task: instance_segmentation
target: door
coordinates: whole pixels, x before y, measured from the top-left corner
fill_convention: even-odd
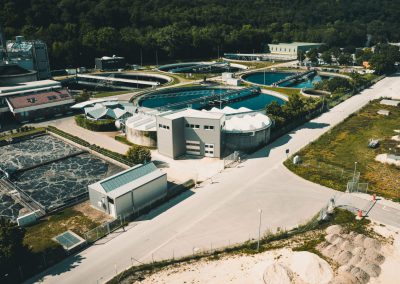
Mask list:
[[[207,144],[206,142],[205,147],[205,156],[208,157],[215,157],[214,152],[214,144]]]

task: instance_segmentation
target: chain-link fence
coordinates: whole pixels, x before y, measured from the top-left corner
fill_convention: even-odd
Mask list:
[[[241,158],[240,156],[240,152],[238,151],[234,151],[233,153],[225,157],[224,158],[223,160],[224,164],[224,168],[233,167],[238,163],[240,163]]]
[[[125,222],[125,217],[120,215],[115,219],[108,222],[104,223],[99,226],[84,233],[85,240],[89,243],[93,243],[101,238],[106,236],[112,232],[123,226]]]

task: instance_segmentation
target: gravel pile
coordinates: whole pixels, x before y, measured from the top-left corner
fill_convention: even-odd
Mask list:
[[[380,252],[381,246],[380,242],[364,235],[353,232],[347,233],[340,225],[334,225],[326,228],[326,233],[325,242],[321,243],[317,248],[324,256],[330,258],[340,265],[337,275],[331,280],[330,284],[366,284],[370,279],[370,277],[378,277],[381,271],[380,265],[384,262],[385,258]]]

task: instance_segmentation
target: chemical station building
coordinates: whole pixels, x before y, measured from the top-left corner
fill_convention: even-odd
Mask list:
[[[137,212],[166,197],[167,195],[167,175],[160,170],[152,163],[142,165],[138,165],[108,178],[88,186],[90,202],[93,207],[116,218],[121,215],[128,215]]]
[[[95,58],[95,69],[106,71],[109,70],[113,70],[124,69],[125,67],[126,62],[124,57],[118,57],[114,55],[112,57],[104,56],[100,58]]]
[[[222,153],[222,135],[221,130],[225,123],[224,114],[190,109],[185,109],[179,111],[157,116],[157,137],[158,151],[167,157],[176,158],[185,154],[195,155],[220,158]]]
[[[221,158],[226,148],[229,152],[236,151],[253,151],[267,144],[270,138],[270,129],[272,125],[271,119],[262,113],[245,108],[235,109],[228,107],[221,109],[214,108],[208,111],[204,110],[185,109],[173,112],[168,112],[157,115],[157,144],[159,153],[174,159],[185,154],[210,157]]]
[[[320,43],[312,43],[298,42],[295,42],[291,43],[286,43],[272,44],[268,44],[269,49],[271,54],[274,55],[281,55],[290,57],[297,58],[297,56],[300,51],[305,52],[309,51],[309,50],[314,48],[318,48],[322,45],[324,44]]]

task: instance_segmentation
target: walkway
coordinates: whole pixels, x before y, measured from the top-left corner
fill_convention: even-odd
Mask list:
[[[229,244],[242,242],[258,235],[258,209],[262,209],[262,231],[293,227],[311,218],[322,206],[326,205],[330,197],[344,194],[304,180],[289,171],[281,164],[286,158],[285,150],[289,148],[291,153],[295,152],[317,138],[346,117],[366,104],[372,99],[382,96],[390,96],[391,92],[400,92],[400,78],[385,78],[371,88],[337,106],[330,111],[311,121],[252,155],[238,167],[226,170],[216,176],[212,181],[193,191],[188,192],[171,201],[127,232],[102,245],[95,245],[51,268],[38,278],[47,283],[91,283],[104,282],[119,272],[135,263],[134,258],[142,262],[191,254],[198,250],[225,246]],[[370,212],[370,216],[385,221],[389,214],[382,213],[386,209],[376,205]],[[400,220],[389,220],[394,225],[400,227]],[[349,204],[360,202],[350,196]]]

